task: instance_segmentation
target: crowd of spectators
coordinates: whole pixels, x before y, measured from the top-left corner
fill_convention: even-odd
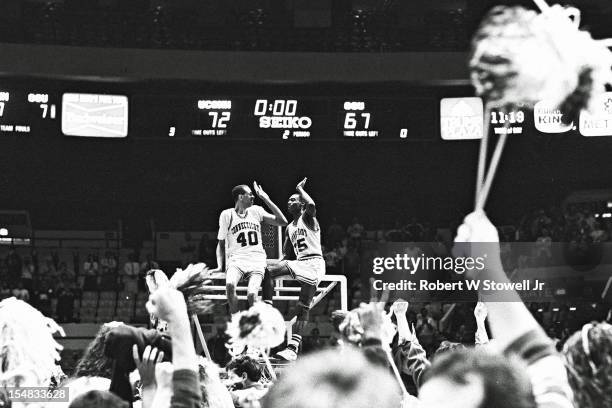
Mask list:
[[[47,315],[56,317],[62,322],[75,321],[78,317],[74,305],[84,291],[122,291],[134,293],[146,291],[144,276],[147,270],[160,268],[150,252],[141,256],[135,252],[129,253],[125,262],[121,262],[114,251],[93,252],[84,256],[75,251],[70,268],[66,259],[61,259],[55,250],[41,257],[33,247],[26,256],[22,248],[19,253],[12,246],[4,258],[0,258],[0,299],[12,296],[30,303]],[[323,232],[324,256],[328,274],[346,275],[349,283],[349,305],[355,307],[369,295],[363,288],[364,283],[360,278],[363,259],[372,255],[372,244],[406,243],[405,250],[416,255],[424,253],[443,257],[449,255],[452,244],[453,226],[438,226],[411,216],[406,222],[398,218],[388,230],[365,225],[355,216],[350,222],[343,226],[335,217]],[[575,248],[588,247],[612,239],[612,218],[602,211],[602,204],[587,205],[569,205],[564,208],[535,209],[516,222],[499,227],[502,259],[507,270],[512,271],[522,267],[550,265],[552,242],[562,242]],[[543,327],[562,341],[572,329],[569,318],[577,313],[567,313],[569,305],[546,305],[534,309],[534,316],[551,314],[560,317],[553,319],[542,317]],[[215,261],[215,240],[204,234],[198,244],[187,235],[180,251],[186,254],[184,261],[202,261],[212,265]],[[427,323],[433,316],[442,317],[449,303],[432,304],[415,303],[409,314],[409,319],[418,329],[429,330]],[[463,319],[462,305],[454,308],[453,329],[448,333],[438,330],[428,338],[437,339],[432,345],[444,338],[459,342],[465,336],[470,337],[473,330],[469,319]],[[527,242],[535,243],[530,256],[508,256],[510,243]],[[338,303],[331,297],[322,313],[326,313]],[[556,306],[557,312],[550,312]]]
[[[86,255],[82,261],[79,252],[74,252],[72,262],[73,268],[69,267],[67,260],[60,259],[57,252],[53,251],[44,257],[40,257],[36,248],[27,249],[28,255],[23,257],[14,247],[10,247],[6,256],[0,259],[0,300],[11,296],[29,303],[48,316],[56,317],[61,323],[77,321],[78,317],[74,301],[80,299],[84,291],[122,291],[130,293],[146,292],[144,277],[147,270],[159,268],[159,264],[153,258],[152,254],[147,254],[144,261],[139,262],[139,256],[134,252],[130,253],[124,263],[120,262],[115,251],[107,250],[100,254],[92,252]],[[27,250],[21,249],[22,254]]]
[[[587,254],[599,243],[612,241],[612,210],[606,203],[596,202],[535,209],[513,222],[509,222],[499,227],[504,265],[511,270],[520,267],[547,266],[553,263],[552,243],[562,243],[567,250],[577,254]],[[348,277],[359,275],[360,261],[367,248],[363,242],[379,244],[397,242],[412,243],[416,245],[427,246],[428,250],[439,256],[444,256],[450,252],[452,241],[458,222],[441,225],[435,225],[427,220],[421,220],[417,217],[412,216],[402,219],[398,218],[391,226],[382,229],[380,225],[372,225],[364,226],[356,216],[346,226],[338,222],[337,218],[333,218],[324,235],[324,254],[328,273],[342,274]],[[533,243],[528,253],[514,254],[513,259],[508,256],[512,243]]]
[[[269,314],[280,313],[271,307],[254,319],[239,315],[230,323],[240,330],[219,330],[208,342],[214,360],[218,350],[232,338],[233,343],[244,341],[247,347],[226,359],[222,370],[196,354],[196,345],[190,326],[188,303],[194,299],[170,287],[160,287],[149,296],[147,311],[166,323],[163,330],[138,328],[117,321],[104,324],[68,379],[56,365],[61,349],[49,332],[60,330],[57,325],[20,300],[6,299],[0,303],[0,365],[4,374],[0,380],[0,403],[10,406],[12,395],[3,391],[3,387],[26,386],[49,387],[69,387],[69,407],[101,406],[122,408],[138,404],[143,408],[193,407],[238,408],[343,408],[476,407],[489,406],[515,408],[591,408],[609,406],[612,338],[610,315],[601,304],[564,307],[522,302],[515,291],[511,290],[512,302],[497,302],[485,291],[479,304],[421,303],[398,300],[391,304],[384,294],[347,310],[330,310],[328,316],[333,332],[333,341],[322,340],[317,329],[313,329],[297,362],[276,372],[261,348],[261,336],[250,336],[251,331],[275,333],[284,323],[272,323]],[[483,213],[475,212],[466,218],[460,242],[496,242],[499,234]],[[499,282],[509,282],[497,250],[486,261],[485,274]],[[472,245],[464,255],[476,256],[480,248]],[[204,280],[209,271],[204,267],[198,274]]]

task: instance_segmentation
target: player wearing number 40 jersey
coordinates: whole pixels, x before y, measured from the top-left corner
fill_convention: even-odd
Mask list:
[[[279,261],[268,260],[263,287],[263,300],[271,302],[273,294],[273,285],[272,280],[281,276],[289,276],[298,281],[301,285],[299,300],[292,315],[297,317],[295,331],[286,349],[276,354],[280,358],[286,360],[296,360],[301,338],[301,333],[307,321],[311,303],[318,285],[325,274],[325,263],[323,259],[321,247],[321,233],[319,224],[316,218],[316,207],[313,200],[304,189],[306,177],[296,187],[297,193],[291,196],[288,201],[288,210],[293,218],[292,222],[287,226],[283,260]],[[294,260],[289,259],[292,253],[296,256]]]
[[[225,266],[226,276],[226,292],[228,300],[230,313],[238,312],[238,299],[236,295],[236,287],[242,278],[248,278],[247,298],[250,306],[256,300],[263,277],[266,264],[266,253],[263,247],[261,233],[261,223],[265,222],[274,225],[283,226],[287,224],[287,220],[279,209],[258,184],[254,182],[254,191],[274,214],[269,213],[259,206],[253,205],[254,197],[248,185],[240,185],[233,188],[232,193],[235,204],[234,208],[227,209],[222,212],[219,219],[219,224],[217,253],[218,271],[222,271]]]

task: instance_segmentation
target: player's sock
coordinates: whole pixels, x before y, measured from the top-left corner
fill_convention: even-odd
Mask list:
[[[297,353],[299,350],[300,345],[302,340],[302,336],[297,334],[292,334],[292,336],[290,340],[289,340],[286,347]]]
[[[277,353],[276,353],[275,357],[281,360],[288,361],[293,361],[297,360],[299,348],[302,338],[299,334],[293,334],[290,340],[289,340],[285,349]]]

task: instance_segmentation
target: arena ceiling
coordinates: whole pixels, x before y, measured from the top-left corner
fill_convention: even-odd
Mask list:
[[[243,0],[221,1],[175,0],[171,1],[155,0],[3,0],[0,4],[0,42],[15,43],[127,48],[180,49],[215,51],[351,52],[467,51],[470,36],[483,14],[494,4],[519,4],[533,8],[532,0],[435,0]],[[563,3],[579,7],[583,14],[583,25],[597,37],[612,36],[612,25],[606,23],[612,19],[612,3],[605,0],[575,0]]]

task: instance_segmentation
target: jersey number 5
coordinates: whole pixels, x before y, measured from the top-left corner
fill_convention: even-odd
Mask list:
[[[253,246],[258,244],[258,237],[256,232],[254,231],[249,231],[247,235],[245,232],[241,232],[238,236],[236,240],[243,247],[248,245]],[[248,241],[247,243],[247,239],[248,237]]]
[[[307,249],[307,245],[305,241],[305,238],[301,238],[297,240],[296,244],[296,248],[297,252],[301,252]]]

